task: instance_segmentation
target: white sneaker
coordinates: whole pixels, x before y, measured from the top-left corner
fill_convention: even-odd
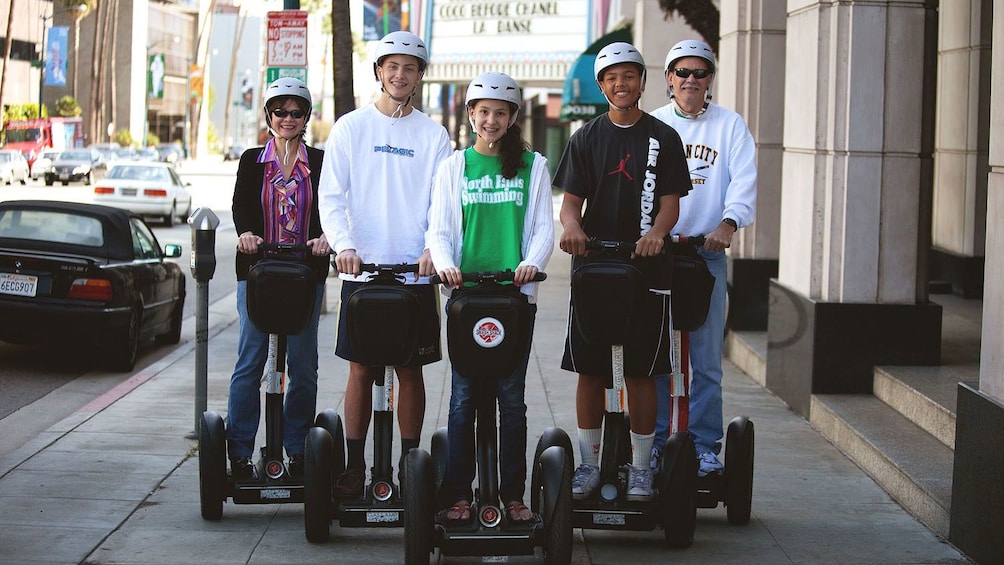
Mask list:
[[[654,497],[652,490],[652,471],[649,467],[628,465],[628,488],[626,497],[628,501],[633,501],[644,502],[651,501]]]
[[[573,499],[580,500],[588,498],[595,492],[599,485],[600,475],[598,466],[582,464],[576,468],[572,481],[572,493]]]
[[[698,473],[698,477],[705,477],[711,474],[721,474],[724,469],[723,465],[715,454],[709,451],[701,453],[698,457],[699,468]]]

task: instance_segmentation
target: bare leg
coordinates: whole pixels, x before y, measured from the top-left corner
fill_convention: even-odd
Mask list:
[[[601,428],[604,409],[604,401],[605,379],[591,375],[581,374],[579,376],[576,394],[576,412],[579,429],[596,429]]]
[[[370,423],[372,410],[372,388],[375,380],[383,368],[377,367],[370,367],[354,362],[350,362],[349,378],[345,393],[344,404],[344,419],[346,438],[353,440],[365,440]]]
[[[631,430],[640,435],[648,435],[654,433],[657,410],[656,395],[656,384],[654,378],[625,378],[626,384]]]
[[[409,367],[397,366],[396,370],[399,382],[398,406],[398,420],[402,439],[420,439],[425,412],[426,400],[426,393],[424,385],[423,372],[421,367]]]

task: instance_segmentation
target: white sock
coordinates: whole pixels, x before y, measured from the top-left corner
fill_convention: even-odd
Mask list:
[[[578,428],[578,438],[581,463],[599,467],[599,456],[602,433],[602,428],[592,429],[586,429]]]
[[[630,434],[632,450],[632,465],[639,467],[644,467],[648,468],[650,464],[651,450],[654,443],[655,432],[645,435],[641,435],[631,432]]]

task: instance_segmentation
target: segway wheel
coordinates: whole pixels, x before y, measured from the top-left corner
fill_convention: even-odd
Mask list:
[[[572,460],[569,456],[570,451],[559,445],[551,445],[544,450],[534,465],[534,474],[540,476],[540,490],[533,491],[532,504],[540,500],[539,505],[543,507],[544,530],[545,531],[543,552],[545,565],[568,565],[571,560],[573,540],[572,512],[573,506],[571,491],[572,469]]]
[[[324,410],[317,415],[315,419],[315,426],[323,428],[330,434],[332,441],[331,478],[332,490],[338,477],[344,472],[346,463],[345,446],[345,441],[342,422],[340,417],[335,410],[329,408]],[[332,491],[332,499],[334,499],[333,489]]]
[[[437,429],[434,433],[431,440],[431,455],[434,473],[433,481],[434,489],[434,500],[436,505],[443,501],[438,501],[438,494],[445,479],[445,475],[448,462],[448,431],[446,426]]]
[[[434,533],[433,485],[432,479],[433,467],[432,458],[428,452],[420,449],[411,449],[405,458],[403,483],[404,499],[403,520],[405,543],[405,561],[407,565],[429,565]]]
[[[199,433],[199,478],[201,515],[206,520],[218,520],[222,519],[223,503],[226,498],[226,460],[225,427],[223,419],[214,411],[206,411],[201,419]]]
[[[667,441],[664,453],[664,471],[660,485],[659,502],[662,513],[662,524],[666,541],[669,546],[675,548],[686,548],[692,544],[696,527],[696,483],[698,468],[695,447],[692,438],[685,432],[679,432],[671,435]]]
[[[305,442],[304,481],[304,518],[305,536],[309,542],[320,543],[328,540],[331,516],[332,496],[332,438],[327,430],[316,425],[309,430]]]
[[[728,522],[733,525],[748,525],[751,513],[754,465],[754,424],[742,415],[732,420],[728,426],[726,438],[726,461],[724,473],[724,478],[726,486],[726,498],[725,503]]]
[[[531,493],[536,493],[540,492],[541,486],[541,475],[539,470],[539,466],[536,462],[540,461],[542,453],[548,448],[552,446],[557,446],[563,449],[565,453],[565,457],[569,464],[570,474],[572,464],[574,457],[571,441],[567,434],[563,429],[556,427],[552,427],[545,430],[538,441],[532,461],[535,462],[532,468],[531,479]],[[541,510],[539,501],[540,497],[533,495],[531,497],[531,511],[538,514]],[[569,485],[571,480],[571,474],[569,480]]]

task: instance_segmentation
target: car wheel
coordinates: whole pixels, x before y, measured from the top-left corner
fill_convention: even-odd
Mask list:
[[[91,185],[92,181],[92,175],[89,171],[83,178],[83,182],[85,186],[87,186]]]
[[[134,368],[138,349],[141,318],[140,309],[133,307],[126,327],[120,330],[120,336],[107,350],[109,366],[113,370],[125,372],[130,371]]]
[[[45,185],[47,186],[51,186],[54,184],[54,180],[51,178],[47,176],[46,176],[44,180]]]
[[[164,222],[163,222],[166,227],[174,227],[177,215],[177,203],[176,201],[172,203],[170,211],[163,218]]]
[[[20,184],[22,185],[26,185],[28,180],[28,176],[26,175],[20,179]]]

